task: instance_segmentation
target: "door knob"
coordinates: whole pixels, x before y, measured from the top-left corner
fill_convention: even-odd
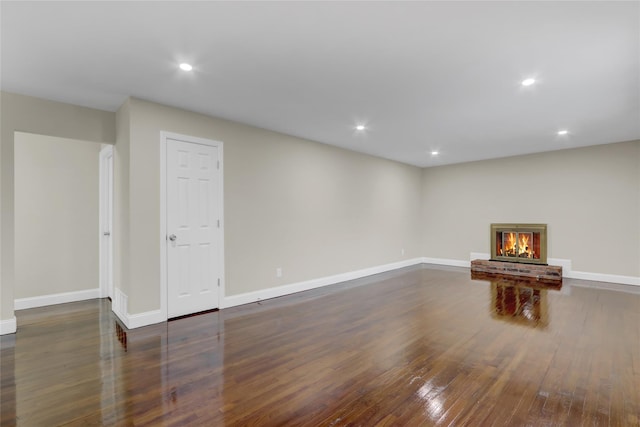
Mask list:
[[[177,237],[175,234],[171,234],[168,238],[169,238],[169,240],[173,242],[176,241]]]

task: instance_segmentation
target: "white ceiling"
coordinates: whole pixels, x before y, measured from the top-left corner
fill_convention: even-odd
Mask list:
[[[129,95],[420,166],[430,166],[582,146],[640,139],[640,1],[555,2],[156,2],[1,2],[1,90],[115,111]],[[195,70],[188,74],[176,69],[180,62],[192,63]],[[525,88],[519,83],[532,75],[538,84]],[[365,122],[368,130],[356,133],[354,126]],[[555,132],[567,128],[571,134],[560,138]],[[437,158],[429,152],[439,150]]]

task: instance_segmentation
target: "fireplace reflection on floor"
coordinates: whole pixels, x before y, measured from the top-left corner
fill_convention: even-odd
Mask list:
[[[514,279],[512,276],[478,273],[473,272],[471,278],[475,280],[491,281],[491,298],[490,313],[493,318],[518,324],[544,329],[549,325],[549,314],[547,294],[548,290],[559,291],[562,287],[562,282],[552,281],[547,282],[533,279],[529,280],[521,278]]]

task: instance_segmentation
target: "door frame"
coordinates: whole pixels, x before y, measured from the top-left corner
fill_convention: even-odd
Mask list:
[[[115,249],[113,231],[114,201],[114,156],[113,145],[106,145],[99,151],[99,218],[98,222],[99,226],[99,286],[101,298],[110,297],[113,301],[114,295],[114,251]],[[103,248],[103,232],[108,229],[111,234],[111,253],[107,255],[111,257],[110,268],[111,271],[107,271],[107,266],[104,261],[105,254]],[[110,199],[111,212],[109,216],[111,220],[107,225],[108,219],[105,215],[105,202]],[[108,160],[111,156],[111,173],[107,176]],[[111,284],[107,283],[106,277],[108,274],[111,278]]]
[[[218,151],[219,170],[218,199],[220,227],[219,239],[217,243],[219,248],[218,255],[220,282],[218,289],[218,308],[222,308],[225,291],[225,258],[224,235],[224,193],[223,142],[164,131],[160,131],[160,138],[160,311],[163,318],[168,319],[168,260],[167,217],[167,141],[171,139],[189,143],[217,147]]]

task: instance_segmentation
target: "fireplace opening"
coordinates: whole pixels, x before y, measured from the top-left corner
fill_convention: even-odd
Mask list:
[[[498,231],[496,237],[497,246],[496,250],[498,255],[502,256],[520,258],[540,259],[540,233],[530,232],[506,231]]]
[[[492,241],[491,246],[491,259],[494,260],[524,263],[547,264],[546,231],[547,227],[546,224],[491,224],[491,237]]]

